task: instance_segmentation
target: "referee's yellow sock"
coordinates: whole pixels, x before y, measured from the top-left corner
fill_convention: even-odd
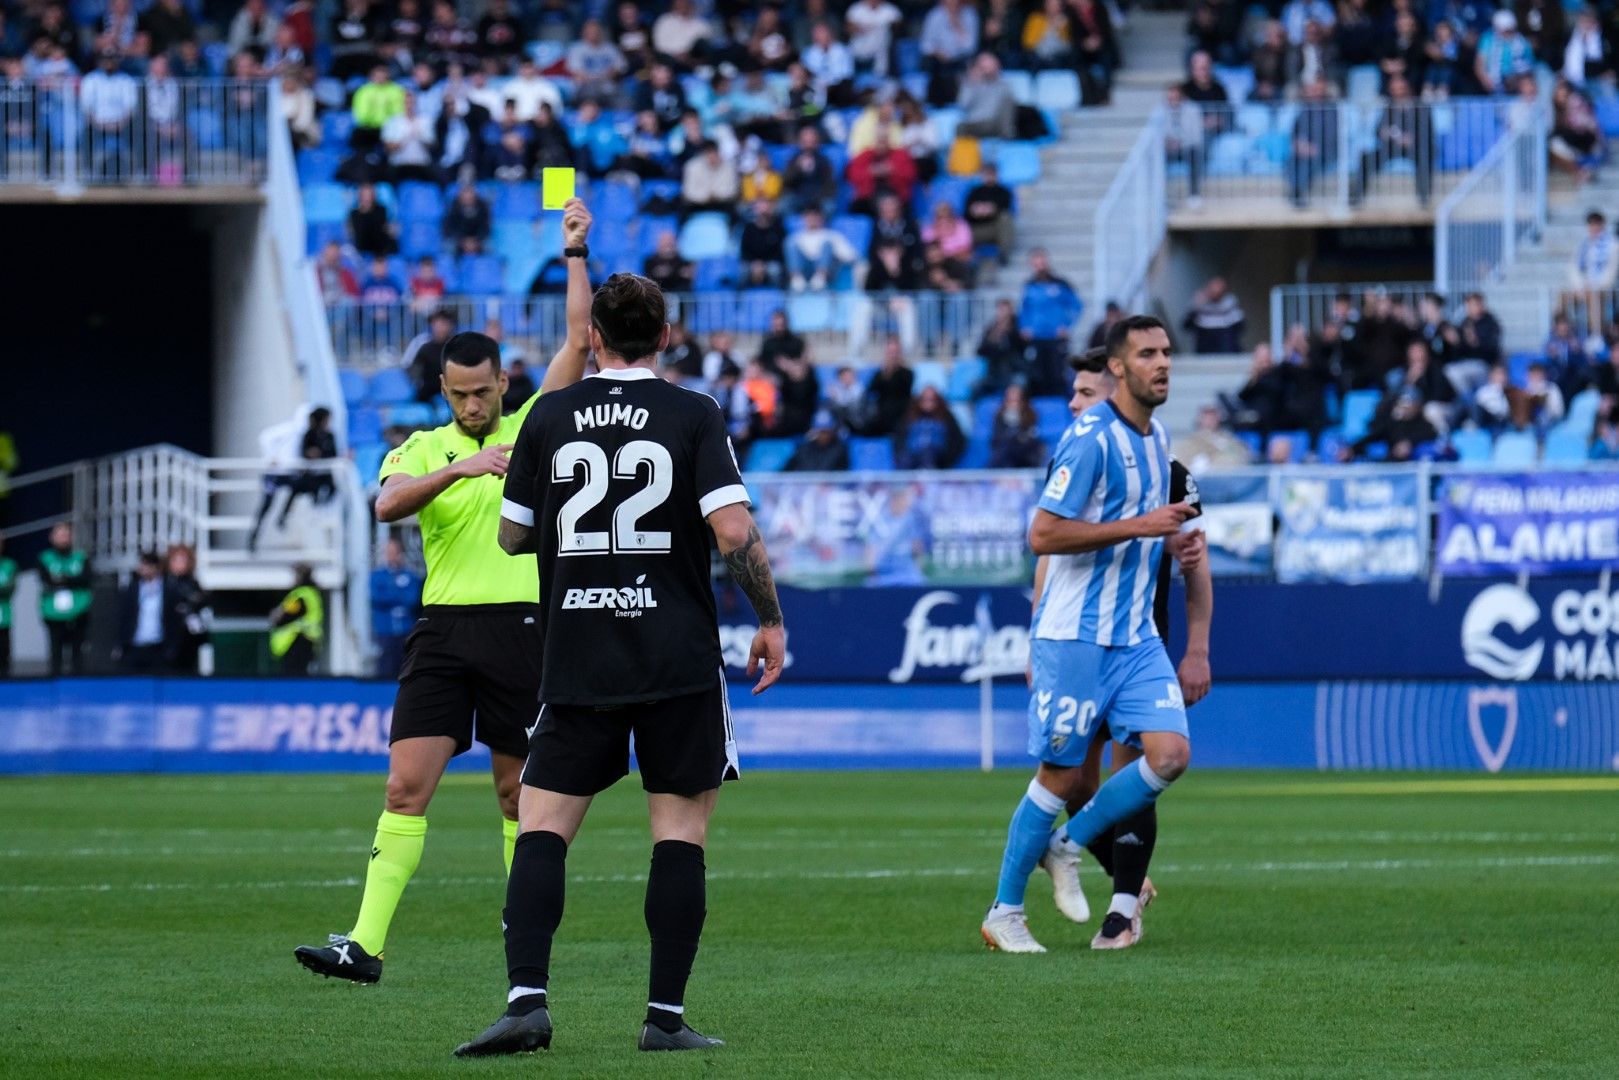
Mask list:
[[[513,863],[515,846],[518,835],[518,821],[503,819],[502,827],[503,835],[503,854],[506,873],[509,877]]]
[[[367,872],[365,888],[359,914],[350,938],[373,956],[382,954],[387,933],[402,893],[419,864],[424,847],[427,822],[425,817],[410,816],[384,811],[379,820]]]

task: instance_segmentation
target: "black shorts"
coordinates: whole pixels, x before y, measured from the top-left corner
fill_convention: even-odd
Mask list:
[[[428,606],[406,640],[390,732],[390,742],[413,737],[442,736],[454,738],[456,755],[471,748],[474,738],[494,751],[521,758],[528,753],[528,731],[537,716],[542,656],[542,636],[538,606],[529,604]]]
[[[608,788],[628,773],[631,734],[644,789],[648,792],[694,796],[740,776],[723,676],[711,690],[653,702],[607,707],[544,704],[532,736],[522,781],[529,786],[568,795],[592,796]]]

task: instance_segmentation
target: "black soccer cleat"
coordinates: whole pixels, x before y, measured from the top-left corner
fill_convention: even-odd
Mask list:
[[[638,1041],[638,1050],[643,1051],[678,1051],[711,1049],[724,1046],[723,1040],[705,1036],[684,1024],[674,1033],[667,1032],[648,1021],[643,1026]]]
[[[553,1031],[547,1008],[541,1007],[521,1016],[504,1015],[476,1038],[457,1047],[453,1054],[458,1057],[496,1056],[530,1052],[549,1048]]]
[[[333,977],[359,983],[374,984],[380,981],[383,965],[383,955],[371,956],[360,945],[344,935],[332,934],[328,946],[298,946],[294,952],[295,958],[305,968],[324,977]]]

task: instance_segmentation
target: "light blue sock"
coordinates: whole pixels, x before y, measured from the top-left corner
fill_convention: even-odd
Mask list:
[[[1030,782],[1026,795],[1020,802],[1011,819],[996,896],[996,906],[1023,907],[1028,879],[1048,846],[1052,826],[1065,804],[1061,797],[1047,790],[1035,779]]]
[[[1059,830],[1059,836],[1074,845],[1075,850],[1082,849],[1114,824],[1137,813],[1152,804],[1169,784],[1150,769],[1146,757],[1138,759],[1137,768],[1127,768],[1117,772],[1103,784],[1092,799]]]

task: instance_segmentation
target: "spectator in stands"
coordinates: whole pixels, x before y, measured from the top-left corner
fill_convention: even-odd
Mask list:
[[[1577,249],[1569,273],[1569,290],[1564,293],[1561,301],[1562,311],[1569,312],[1575,304],[1584,304],[1589,334],[1598,335],[1603,324],[1603,306],[1598,293],[1613,289],[1619,270],[1619,245],[1607,227],[1607,219],[1600,210],[1591,210],[1586,217],[1587,233]]]
[[[402,359],[402,365],[407,371],[415,388],[415,400],[425,403],[435,400],[442,393],[441,384],[444,347],[455,332],[456,320],[453,312],[446,308],[441,308],[430,314],[428,331],[418,335],[407,344]]]
[[[1235,353],[1241,350],[1245,319],[1245,315],[1235,295],[1224,278],[1216,275],[1193,295],[1190,309],[1183,323],[1184,328],[1194,333],[1194,353],[1201,354]]]
[[[1455,397],[1449,381],[1429,363],[1426,344],[1420,340],[1413,340],[1409,345],[1405,368],[1396,377],[1375,411],[1364,436],[1342,452],[1345,460],[1363,455],[1373,443],[1385,443],[1388,448],[1388,460],[1400,462],[1411,460],[1417,447],[1436,440],[1448,426],[1449,404]]]
[[[519,63],[516,75],[507,81],[501,92],[508,102],[515,102],[517,119],[525,122],[535,120],[543,106],[549,106],[554,114],[560,114],[564,108],[560,91],[552,81],[542,76],[533,60],[525,56]]]
[[[671,320],[669,343],[661,355],[661,361],[667,377],[668,372],[674,372],[682,384],[703,380],[703,352],[700,345],[691,337],[682,319]]]
[[[131,132],[130,125],[139,102],[140,88],[133,78],[121,70],[122,55],[112,48],[103,48],[97,56],[97,67],[81,80],[78,90],[78,105],[84,119],[92,176],[103,179],[125,178],[133,173]]]
[[[1593,461],[1619,461],[1619,420],[1609,417],[1599,417],[1595,425],[1595,432],[1589,450],[1589,459]]]
[[[750,440],[774,432],[778,421],[780,405],[780,391],[776,380],[770,377],[756,361],[748,361],[744,367],[737,388],[746,400],[748,411],[748,436]]]
[[[541,104],[537,114],[526,133],[531,155],[531,168],[581,166],[592,175],[599,175],[624,144],[610,125],[593,123],[591,117],[600,115],[600,107],[593,101],[586,101],[580,108],[577,117],[585,131],[576,148],[573,138],[548,103]],[[606,139],[599,138],[605,128]]]
[[[1037,417],[1022,386],[1013,383],[1004,390],[1000,409],[996,412],[991,432],[989,467],[994,468],[1034,468],[1044,464],[1046,459],[1046,447],[1039,434]]]
[[[197,34],[197,29],[184,0],[158,0],[139,17],[139,29],[146,36],[149,53],[153,57],[166,55],[182,41],[195,41]]]
[[[1254,82],[1247,101],[1260,104],[1279,104],[1283,99],[1290,80],[1290,53],[1285,29],[1279,21],[1271,20],[1264,24],[1260,39],[1251,51],[1251,66]]]
[[[802,354],[796,357],[781,355],[776,360],[776,377],[779,394],[779,407],[775,422],[770,434],[783,437],[800,435],[809,431],[821,399],[821,390],[818,376],[813,365]]]
[[[1206,117],[1202,107],[1186,100],[1182,86],[1173,83],[1166,90],[1164,141],[1166,159],[1169,164],[1186,164],[1188,172],[1188,196],[1186,204],[1191,210],[1202,206],[1201,189],[1207,138]]]
[[[801,62],[827,106],[838,108],[846,107],[852,102],[855,70],[855,59],[849,47],[838,40],[833,24],[823,20],[813,24],[811,44],[802,51]]]
[[[1513,421],[1518,430],[1533,429],[1538,438],[1544,438],[1547,431],[1562,420],[1566,412],[1564,396],[1556,383],[1552,381],[1545,362],[1537,361],[1530,364],[1523,389],[1508,388],[1508,398],[1512,407]]]
[[[1619,323],[1610,324],[1603,343],[1607,362],[1594,365],[1592,381],[1593,386],[1601,398],[1600,413],[1619,419]],[[0,450],[3,450],[3,433],[0,433]]]
[[[83,674],[83,650],[88,632],[89,614],[93,598],[88,554],[75,545],[72,525],[59,521],[49,532],[49,545],[39,557],[38,563],[40,615],[48,634],[49,671],[52,676]]]
[[[1283,6],[1280,17],[1291,45],[1297,46],[1303,43],[1307,25],[1313,22],[1330,31],[1335,27],[1337,19],[1336,11],[1328,0],[1291,0]]]
[[[1191,5],[1187,25],[1187,34],[1190,39],[1192,52],[1205,52],[1227,64],[1239,64],[1243,49],[1241,37],[1242,6],[1230,0],[1197,0]],[[1272,4],[1269,9],[1274,12],[1277,6]]]
[[[704,144],[700,152],[686,163],[683,172],[681,193],[682,207],[685,214],[710,211],[723,213],[729,216],[734,209],[739,190],[739,183],[735,166],[721,155],[718,145],[711,141]]]
[[[299,677],[312,674],[324,632],[324,611],[320,593],[316,587],[312,568],[305,564],[296,564],[293,569],[294,580],[292,589],[269,614],[269,649],[281,676]]]
[[[1615,68],[1611,47],[1604,38],[1597,11],[1593,7],[1587,6],[1580,10],[1563,52],[1560,64],[1556,65],[1565,81],[1575,87],[1584,89],[1589,83],[1603,81],[1611,87],[1615,80]]]
[[[841,427],[847,430],[856,430],[865,412],[866,389],[859,373],[852,366],[844,365],[838,369],[833,384],[825,389],[824,396],[825,404]]]
[[[714,334],[709,351],[702,358],[702,379],[710,386],[716,385],[726,378],[738,379],[742,373],[741,364],[733,351],[733,339],[729,330],[720,330]]]
[[[727,123],[739,138],[755,137],[774,143],[786,142],[790,128],[785,94],[766,81],[762,69],[752,68],[744,74],[741,85],[733,84],[728,91],[717,95],[713,121]]]
[[[1185,99],[1199,106],[1202,112],[1205,135],[1210,137],[1220,134],[1229,129],[1231,122],[1231,109],[1228,95],[1222,84],[1214,77],[1212,57],[1206,51],[1194,52],[1189,61],[1189,77],[1181,85],[1181,93]]]
[[[931,182],[938,175],[938,135],[931,118],[921,104],[908,93],[901,93],[897,99],[897,113],[901,126],[901,136],[898,144],[915,164],[918,180],[923,183]]]
[[[1442,20],[1434,24],[1424,47],[1424,56],[1421,95],[1425,101],[1442,101],[1457,93],[1464,82],[1472,80],[1471,61],[1464,62],[1463,47],[1455,26],[1448,21]]]
[[[923,389],[911,405],[895,432],[895,463],[901,469],[946,469],[954,466],[965,450],[966,440],[954,415],[936,387],[928,386]]]
[[[1018,326],[1016,310],[1009,299],[1002,298],[996,300],[993,314],[978,343],[977,354],[985,363],[985,373],[973,389],[974,400],[1004,392],[1011,385],[1026,385],[1029,379],[1027,340]]]
[[[657,116],[650,110],[644,110],[635,114],[634,126],[628,137],[625,152],[612,162],[609,172],[630,172],[640,181],[668,179],[672,159]]]
[[[1517,19],[1512,11],[1503,9],[1494,14],[1490,30],[1483,34],[1479,42],[1475,63],[1475,77],[1486,93],[1499,94],[1509,92],[1519,77],[1531,73],[1535,60],[1532,48],[1519,32]]]
[[[426,54],[423,46],[427,29],[427,18],[422,0],[398,0],[391,17],[382,19],[378,50],[381,56],[397,67],[402,68],[413,61],[433,71],[432,66],[424,63]],[[362,15],[367,5],[358,5]]]
[[[1512,403],[1509,396],[1511,390],[1508,371],[1504,365],[1497,365],[1489,370],[1486,381],[1473,396],[1470,408],[1470,417],[1474,423],[1493,436],[1505,431],[1512,420]]]
[[[1407,9],[1395,14],[1393,35],[1385,38],[1378,52],[1378,65],[1385,78],[1385,92],[1389,92],[1387,83],[1397,76],[1403,77],[1412,89],[1423,83],[1427,59],[1426,48],[1427,40],[1414,13]],[[1340,56],[1346,64],[1353,62],[1343,55],[1340,42]]]
[[[641,13],[640,5],[632,0],[621,0],[616,7],[612,26],[608,35],[626,59],[630,76],[644,78],[653,59],[649,24]]]
[[[1203,405],[1198,409],[1195,429],[1192,433],[1174,441],[1174,456],[1186,464],[1194,474],[1200,474],[1212,468],[1241,467],[1251,463],[1251,456],[1248,446],[1222,427],[1220,409],[1213,405]]]
[[[904,130],[899,118],[893,91],[889,88],[885,88],[869,101],[849,128],[845,144],[846,151],[851,160],[875,146],[880,137],[885,137],[891,146],[903,146]]]
[[[786,239],[784,256],[790,288],[794,291],[821,291],[834,281],[845,267],[852,267],[858,260],[858,254],[845,236],[827,226],[821,209],[813,204],[804,211],[802,224],[799,230]]]
[[[1031,274],[1023,289],[1019,320],[1020,330],[1029,341],[1032,354],[1029,391],[1033,395],[1060,394],[1067,388],[1066,368],[1070,333],[1083,312],[1083,303],[1070,284],[1052,271],[1048,252],[1043,248],[1034,248],[1029,255]]]
[[[383,306],[397,303],[403,298],[404,288],[394,275],[385,256],[377,255],[371,259],[367,274],[361,283],[359,300],[362,304]]]
[[[492,122],[492,116],[485,107],[472,98],[467,84],[453,77],[446,81],[440,110],[435,122],[434,142],[438,149],[437,163],[442,177],[446,183],[476,177],[480,164],[486,159],[485,130]]]
[[[1465,296],[1465,315],[1459,327],[1461,341],[1457,353],[1458,359],[1478,361],[1487,366],[1498,365],[1502,359],[1502,328],[1496,316],[1487,309],[1484,296],[1476,291]]]
[[[620,49],[606,38],[605,30],[598,18],[585,19],[580,31],[580,38],[570,46],[566,55],[567,73],[574,83],[577,96],[595,99],[600,102],[615,102],[621,98],[618,81],[628,71],[629,65]]]
[[[1021,47],[1032,70],[1073,69],[1075,62],[1073,19],[1064,0],[1043,0],[1038,10],[1031,11],[1024,20],[1021,35]]]
[[[900,338],[890,334],[885,340],[881,364],[866,385],[862,399],[857,407],[851,409],[847,421],[857,434],[869,436],[887,436],[895,433],[911,405],[914,373],[906,363]]]
[[[356,151],[363,151],[379,145],[383,128],[390,119],[403,113],[405,106],[405,92],[403,87],[392,81],[388,67],[381,63],[374,63],[370,70],[369,80],[355,91],[351,103],[351,113],[354,123],[351,144]]]
[[[691,262],[680,256],[676,235],[672,231],[664,230],[657,235],[655,252],[645,258],[643,265],[643,274],[654,281],[666,292],[679,293],[692,291],[695,269]]]
[[[868,257],[868,267],[865,285],[867,292],[873,294],[887,294],[911,292],[923,288],[925,268],[919,232],[903,211],[901,201],[895,196],[890,194],[880,197]],[[910,315],[907,301],[890,303],[889,310],[904,320]]]
[[[264,56],[263,67],[266,74],[277,76],[302,68],[309,62],[304,51],[297,41],[294,29],[290,25],[282,24],[276,28],[275,41]]]
[[[261,53],[271,48],[274,43],[279,21],[268,9],[265,0],[246,0],[231,21],[226,40],[230,53],[237,54],[249,48],[257,49]]]
[[[908,204],[912,196],[916,182],[916,169],[913,161],[904,150],[890,144],[886,133],[879,133],[876,144],[852,159],[848,167],[848,179],[855,198],[850,208],[853,212],[870,214],[874,199],[880,194],[892,194]]]
[[[744,46],[749,66],[762,72],[783,72],[794,58],[794,50],[790,39],[783,26],[779,8],[767,5],[758,9]]]
[[[328,305],[359,299],[360,294],[359,281],[344,260],[341,245],[334,241],[328,241],[323,246],[315,265],[324,301]]]
[[[390,536],[385,544],[382,564],[371,571],[370,598],[373,640],[378,650],[375,674],[378,678],[397,679],[403,663],[405,643],[419,617],[424,578],[405,563],[403,544],[396,538]]]
[[[527,36],[519,16],[513,11],[509,0],[489,0],[489,5],[477,23],[475,32],[478,49],[483,56],[497,58],[504,64],[520,54]]]
[[[408,287],[412,308],[420,312],[426,312],[445,296],[446,290],[446,282],[438,270],[436,256],[424,255],[418,260],[417,269],[408,282]]]
[[[1594,376],[1591,363],[1579,334],[1566,314],[1558,313],[1554,318],[1552,329],[1542,351],[1549,379],[1558,386],[1567,401],[1587,385]]]
[[[802,337],[792,331],[786,311],[779,309],[771,313],[768,330],[762,340],[757,358],[762,367],[769,373],[780,376],[784,361],[797,361],[805,358],[807,350],[806,343]]]
[[[780,287],[784,274],[786,231],[784,225],[776,214],[773,202],[764,197],[754,201],[752,217],[744,224],[739,241],[739,254],[742,266],[742,288]]]
[[[1417,333],[1428,345],[1430,356],[1435,366],[1448,370],[1448,366],[1457,358],[1457,352],[1460,346],[1460,333],[1446,318],[1444,297],[1437,293],[1427,293],[1419,299],[1419,322]]]
[[[657,115],[664,131],[668,132],[676,126],[688,109],[688,102],[683,88],[675,76],[673,68],[664,63],[656,63],[650,69],[647,80],[638,86],[632,105],[637,112],[649,110]]]
[[[174,640],[180,619],[167,586],[160,557],[156,551],[145,551],[139,555],[134,577],[120,590],[119,609],[119,642],[114,651],[114,659],[124,671],[135,673],[160,673],[171,670],[175,651]]]
[[[433,155],[433,123],[418,112],[416,94],[406,91],[404,98],[404,110],[399,114],[389,119],[383,127],[381,137],[388,154],[391,176],[395,182],[413,180],[436,183],[438,178]]]
[[[802,213],[812,205],[823,207],[836,196],[837,178],[831,162],[822,151],[820,133],[816,127],[807,124],[799,129],[796,139],[796,151],[786,166],[783,176],[784,204],[788,213]]]
[[[356,251],[369,256],[386,256],[394,254],[398,249],[396,236],[397,228],[389,219],[386,208],[378,201],[375,186],[370,183],[362,183],[357,190],[355,205],[348,215],[347,230],[350,243]]]
[[[1257,433],[1263,441],[1274,431],[1293,429],[1288,408],[1288,398],[1293,371],[1276,363],[1270,344],[1262,341],[1253,351],[1250,370],[1245,384],[1235,396],[1221,394],[1221,401],[1233,429]]]
[[[932,289],[942,292],[958,292],[971,286],[973,273],[973,239],[971,229],[948,201],[942,200],[935,205],[932,222],[923,228],[922,235],[928,284]]]
[[[757,205],[761,200],[773,205],[781,196],[783,185],[781,175],[772,169],[769,157],[763,152],[761,143],[757,136],[749,136],[739,160],[740,186],[740,197],[743,203]]]
[[[1605,152],[1603,132],[1591,101],[1581,92],[1560,79],[1553,91],[1552,132],[1548,143],[1549,159],[1553,165],[1575,177],[1581,183],[1587,183],[1596,176],[1590,163],[1602,158]]]
[[[994,247],[999,264],[1005,265],[1010,255],[1014,242],[1013,194],[1010,188],[1000,183],[997,165],[987,160],[981,168],[978,183],[967,190],[964,199],[964,216],[970,229],[975,247]]]
[[[1303,101],[1293,125],[1291,140],[1291,153],[1288,165],[1288,196],[1296,208],[1307,208],[1311,188],[1318,177],[1328,174],[1334,165],[1338,150],[1338,110],[1331,98],[1331,89],[1325,78],[1318,78],[1303,87]]]
[[[1344,83],[1343,68],[1329,30],[1316,21],[1306,24],[1303,43],[1294,49],[1290,58],[1290,68],[1293,73],[1291,81],[1304,88],[1321,79],[1338,87]]]
[[[507,360],[503,349],[503,361],[507,374],[507,390],[502,396],[502,414],[509,414],[518,410],[537,392],[537,386],[525,360],[519,358]]]
[[[1363,201],[1372,177],[1390,162],[1399,159],[1411,162],[1414,166],[1415,188],[1419,205],[1427,207],[1431,194],[1435,147],[1431,110],[1416,99],[1407,76],[1401,73],[1388,77],[1388,101],[1384,106],[1377,122],[1375,147],[1362,154],[1358,171],[1353,175],[1350,191],[1350,204],[1357,205]]]
[[[816,413],[809,431],[784,466],[784,472],[827,472],[846,471],[850,464],[848,447],[837,422],[831,411],[823,409]]]
[[[958,133],[984,138],[1010,139],[1015,133],[1017,101],[1002,74],[1000,63],[994,55],[986,52],[978,55],[961,86],[956,103],[962,114],[957,129]]]
[[[923,19],[919,42],[924,68],[929,76],[928,101],[933,106],[947,106],[955,99],[960,78],[978,47],[979,20],[976,10],[961,0],[938,0]]]
[[[1117,302],[1110,300],[1106,302],[1102,319],[1093,328],[1086,346],[1088,351],[1105,347],[1106,338],[1114,325],[1123,319],[1124,312]]]
[[[1346,67],[1372,66],[1380,61],[1383,47],[1390,41],[1393,17],[1383,22],[1374,19],[1368,0],[1344,0],[1339,9],[1336,24],[1331,27],[1319,26],[1321,40],[1329,40],[1337,59]],[[1305,41],[1309,41],[1309,32],[1306,26]]]
[[[661,59],[682,71],[690,71],[707,57],[706,42],[716,34],[713,25],[706,19],[697,14],[693,0],[673,0],[670,10],[659,16],[652,24],[651,41],[654,51]]]
[[[207,595],[195,578],[196,558],[194,550],[187,544],[175,544],[170,546],[165,555],[165,592],[171,596],[176,620],[172,642],[171,669],[182,674],[197,674],[200,649],[207,641],[212,616]]]
[[[1120,61],[1109,6],[1096,0],[1069,0],[1073,21],[1077,67],[1082,86],[1084,104],[1101,106],[1109,101],[1112,73]]]
[[[152,148],[148,152],[151,157],[171,156],[183,142],[179,84],[171,76],[168,56],[159,54],[150,59],[145,87],[149,144]],[[285,115],[295,151],[317,147],[324,141],[316,101],[304,69],[288,70],[281,78],[281,91]]]
[[[452,63],[460,63],[469,67],[477,64],[478,33],[458,15],[453,0],[435,0],[430,21],[424,33],[423,43],[428,61],[440,69]]]
[[[471,182],[464,182],[457,189],[455,197],[445,211],[441,225],[443,236],[460,254],[480,254],[492,231],[492,217],[489,205]]]
[[[895,26],[903,25],[904,15],[896,5],[886,0],[857,0],[846,10],[845,19],[849,36],[849,48],[858,70],[869,72],[879,77],[886,77],[889,73]]]
[[[1523,36],[1537,59],[1554,70],[1562,63],[1569,34],[1563,3],[1559,0],[1518,0],[1516,6]]]

